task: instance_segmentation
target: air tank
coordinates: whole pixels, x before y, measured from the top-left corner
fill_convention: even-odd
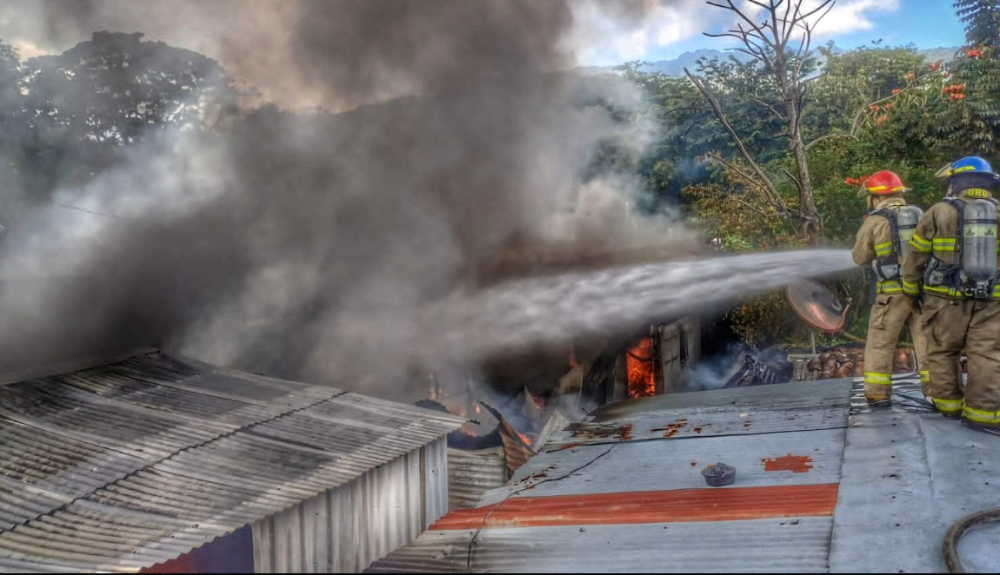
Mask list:
[[[902,252],[901,256],[904,262],[912,255],[913,248],[908,244],[914,235],[915,229],[923,216],[923,211],[919,208],[915,206],[902,206],[897,213],[897,224],[899,236],[899,243]]]
[[[997,213],[996,206],[988,200],[978,199],[968,203],[964,210],[964,228],[962,242],[962,263],[963,271],[967,279],[976,284],[986,284],[993,281],[997,273],[998,240],[997,235]]]

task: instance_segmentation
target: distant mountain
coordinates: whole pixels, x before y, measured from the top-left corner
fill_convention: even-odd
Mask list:
[[[748,55],[741,52],[727,52],[711,49],[702,49],[691,52],[687,52],[674,59],[650,62],[641,69],[646,72],[658,72],[673,77],[683,76],[685,67],[692,69],[697,68],[697,61],[702,58],[712,59],[713,58],[726,59],[731,55],[740,61],[746,61],[750,59]],[[958,47],[941,47],[937,48],[925,49],[917,51],[929,62],[935,62],[941,60],[947,62],[952,61],[959,49]],[[613,70],[612,66],[606,67],[589,67],[579,68],[578,71],[589,74],[604,73]],[[835,48],[837,54],[845,51]]]
[[[939,61],[950,62],[955,59],[955,55],[961,49],[957,47],[942,47],[923,50],[920,50],[919,53],[924,56],[927,62],[932,63]]]
[[[697,67],[698,60],[702,58],[711,59],[715,58],[726,59],[731,55],[740,61],[746,61],[750,59],[750,56],[741,52],[726,52],[710,49],[703,49],[691,52],[687,52],[675,59],[662,61],[653,62],[648,65],[643,67],[643,71],[664,73],[669,76],[682,76],[684,73],[684,68],[693,69]]]

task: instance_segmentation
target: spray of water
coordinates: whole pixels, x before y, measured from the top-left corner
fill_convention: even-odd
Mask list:
[[[847,271],[855,266],[846,250],[817,250],[735,256],[618,267],[510,282],[473,294],[456,296],[432,307],[412,327],[428,336],[407,340],[425,342],[415,348],[428,357],[446,357],[457,353],[465,357],[485,357],[521,352],[534,346],[569,341],[631,329],[653,318],[669,319],[697,313],[719,304],[768,292],[798,279],[820,277]]]

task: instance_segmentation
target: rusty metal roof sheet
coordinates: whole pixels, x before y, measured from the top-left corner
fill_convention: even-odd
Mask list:
[[[381,573],[528,572],[588,573],[593,572],[641,572],[798,573],[826,571],[832,520],[828,517],[809,517],[796,520],[781,519],[700,523],[670,523],[610,526],[513,528],[483,531],[476,540],[470,562],[469,551],[474,531],[429,531],[412,544],[375,563],[367,572]]]
[[[373,572],[474,570],[478,571],[636,571],[657,572],[826,571],[853,382],[846,380],[672,395],[607,406],[582,423],[559,433],[503,487],[485,494],[478,508],[452,511],[415,542],[371,566]],[[737,484],[722,488],[707,487],[701,474],[702,468],[721,461],[737,467]]]
[[[99,368],[0,387],[0,570],[59,571],[133,571],[172,559],[214,539],[351,480],[372,469],[431,442],[458,428],[462,421],[449,415],[370,398],[333,388],[304,385],[235,372],[155,353]]]
[[[996,439],[970,431],[927,410],[916,375],[894,377],[894,409],[871,412],[863,401],[861,382],[850,380],[707,392],[701,396],[683,395],[609,406],[586,424],[643,428],[651,420],[688,420],[687,433],[611,433],[605,441],[574,445],[555,441],[520,469],[509,484],[484,496],[479,508],[449,514],[411,545],[372,565],[371,572],[707,572],[946,572],[940,549],[945,531],[961,516],[996,506],[996,478],[1000,473]],[[827,427],[834,417],[800,417],[776,433],[760,433],[774,425],[714,437],[691,429],[700,416],[729,417],[736,411],[758,421],[811,411],[836,410],[841,426]],[[967,534],[960,551],[967,568],[979,572],[1000,572],[995,530],[989,527]],[[706,488],[698,472],[706,464],[723,461],[737,467],[737,483],[725,488]]]
[[[606,406],[595,412],[594,416],[553,435],[541,451],[559,450],[583,445],[604,444],[625,441],[721,436],[748,435],[841,428],[846,427],[851,400],[853,380],[841,380],[784,384],[665,395]]]
[[[496,503],[514,492],[529,487],[533,488],[522,493],[522,497],[541,497],[555,495],[577,495],[620,492],[626,490],[696,489],[706,486],[700,471],[706,466],[721,461],[737,468],[738,485],[744,487],[767,487],[780,479],[781,485],[834,484],[839,481],[845,430],[839,429],[727,437],[709,437],[696,440],[636,441],[618,444],[606,456],[596,459],[608,446],[596,445],[582,446],[559,452],[548,452],[535,457],[517,472],[509,484],[484,496],[482,504]],[[564,472],[579,468],[576,472],[557,482],[543,482],[544,478],[561,476]]]

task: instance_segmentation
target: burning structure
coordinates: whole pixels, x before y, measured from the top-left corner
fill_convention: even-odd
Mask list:
[[[582,422],[557,435],[504,486],[487,492],[474,508],[453,510],[413,543],[372,565],[370,573],[429,572],[781,572],[810,573],[948,572],[941,544],[952,523],[990,500],[990,484],[1000,470],[993,446],[936,414],[922,398],[918,376],[895,377],[892,410],[871,413],[863,397],[863,380],[846,379],[746,387],[652,397],[604,406]],[[970,571],[995,572],[1000,566],[993,532],[969,533],[961,551]],[[737,469],[736,484],[724,487],[707,486],[702,470],[721,461]],[[948,494],[950,505],[926,505],[940,493]]]
[[[599,346],[552,346],[487,366],[485,372],[491,383],[471,378],[449,388],[434,373],[428,377],[428,397],[416,405],[449,412],[468,420],[462,428],[448,436],[451,507],[467,507],[476,502],[485,491],[503,484],[556,433],[585,417],[587,413],[608,403],[675,392],[681,389],[688,371],[700,358],[701,331],[699,318],[685,318],[671,323],[652,324],[640,333],[611,338]]]

